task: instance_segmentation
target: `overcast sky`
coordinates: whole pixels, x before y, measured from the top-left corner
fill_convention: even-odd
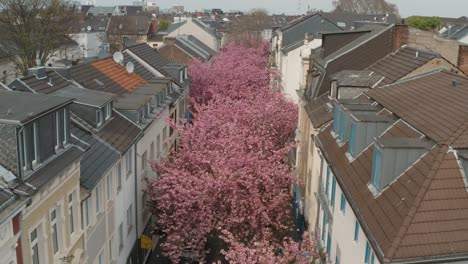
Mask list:
[[[183,5],[186,9],[190,11],[215,8],[221,8],[224,10],[239,10],[246,11],[252,8],[265,8],[271,13],[276,13],[297,14],[299,9],[304,14],[308,7],[330,11],[332,7],[332,0],[148,0],[157,2],[161,8],[167,8],[173,5]],[[459,17],[464,15],[468,15],[468,0],[387,0],[397,4],[402,16],[419,15],[443,16],[450,17]],[[97,0],[97,5],[131,4],[134,0]]]

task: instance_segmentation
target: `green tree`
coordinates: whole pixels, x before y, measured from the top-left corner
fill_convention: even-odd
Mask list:
[[[439,17],[428,17],[414,16],[407,19],[406,24],[410,26],[411,27],[426,31],[435,29],[441,27],[443,24]]]
[[[158,31],[165,31],[167,30],[169,26],[169,22],[167,20],[161,19],[160,21],[159,19]]]

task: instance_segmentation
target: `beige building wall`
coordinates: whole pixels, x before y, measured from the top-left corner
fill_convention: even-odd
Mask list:
[[[68,257],[73,257],[69,263],[80,263],[83,256],[83,233],[81,228],[80,197],[80,161],[76,161],[58,176],[48,185],[39,190],[32,198],[32,204],[25,208],[23,212],[21,224],[22,234],[21,239],[23,255],[23,260],[25,264],[32,263],[31,232],[36,229],[38,238],[37,242],[39,249],[40,263],[66,263],[59,258]],[[58,243],[59,249],[55,257],[53,253],[51,218],[51,211],[55,208],[57,209]],[[72,194],[72,204],[74,233],[70,234],[70,230],[69,195]]]

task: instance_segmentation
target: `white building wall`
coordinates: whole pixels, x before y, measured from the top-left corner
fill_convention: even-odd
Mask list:
[[[1,258],[4,263],[15,264],[17,263],[16,250],[16,246],[19,236],[21,232],[19,232],[15,237],[13,230],[13,223],[11,217],[3,223],[0,227],[0,254]]]
[[[71,34],[70,37],[77,43],[81,50],[80,57],[87,58],[92,57],[96,57],[98,54],[100,50],[100,46],[104,44],[105,37],[105,33],[101,32],[83,32],[85,33]],[[75,58],[73,59],[77,59],[79,58]]]
[[[321,39],[317,39],[310,41],[307,45],[303,45],[289,52],[285,55],[281,52],[279,52],[281,57],[281,71],[283,92],[285,96],[297,104],[299,103],[299,97],[296,90],[299,90],[303,77],[302,63],[301,52],[304,49],[314,49],[320,47],[322,42]]]
[[[336,183],[335,196],[334,195],[335,202],[333,207],[331,206],[333,177],[333,173],[330,171],[328,190],[328,194],[326,198],[327,207],[332,211],[332,222],[328,218],[328,223],[333,222],[330,224],[323,225],[323,217],[325,208],[320,207],[319,214],[319,218],[318,222],[320,241],[321,245],[326,249],[328,241],[327,240],[328,234],[330,233],[331,242],[330,247],[329,259],[331,263],[335,263],[339,252],[339,256],[340,263],[359,263],[380,264],[371,247],[370,249],[368,262],[365,262],[366,246],[368,240],[360,226],[359,225],[358,238],[355,242],[354,239],[354,234],[356,219],[356,217],[349,204],[345,199],[344,211],[341,210],[341,197],[342,191],[338,183]],[[325,194],[326,185],[327,165],[325,160],[324,160],[322,168],[322,186]],[[325,227],[325,231],[323,234],[322,231]],[[321,236],[325,233],[324,237]]]

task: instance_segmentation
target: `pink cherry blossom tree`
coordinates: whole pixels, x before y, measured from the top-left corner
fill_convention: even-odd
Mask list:
[[[177,264],[187,248],[193,250],[192,255],[202,261],[209,252],[206,246],[210,239],[222,240],[227,248],[221,251],[225,259],[233,263],[249,263],[249,257],[255,253],[269,252],[257,263],[275,263],[269,260],[289,260],[300,264],[302,260],[314,258],[315,246],[308,234],[301,244],[294,241],[287,235],[294,233],[291,216],[291,200],[290,187],[293,182],[293,174],[284,159],[292,146],[297,119],[297,107],[279,94],[272,91],[269,86],[269,72],[267,66],[267,50],[265,46],[256,49],[237,46],[230,46],[208,63],[193,62],[189,67],[192,78],[191,90],[192,106],[194,114],[193,123],[178,128],[180,144],[180,150],[161,162],[151,164],[160,176],[148,184],[151,198],[155,203],[154,213],[159,230],[164,234],[162,250]],[[279,255],[274,253],[279,249],[283,252]]]

